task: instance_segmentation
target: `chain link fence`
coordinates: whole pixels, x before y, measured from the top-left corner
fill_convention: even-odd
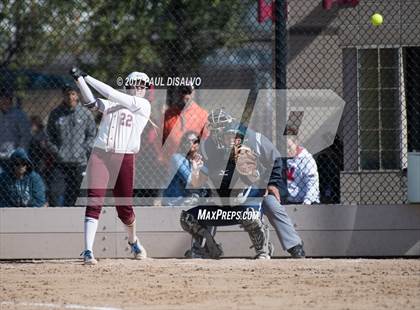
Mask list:
[[[262,133],[284,152],[280,145],[283,134],[297,133],[301,124],[314,122],[321,128],[329,119],[322,118],[323,110],[313,113],[309,104],[302,109],[286,109],[291,103],[310,102],[318,108],[317,95],[303,95],[308,91],[332,91],[344,103],[335,132],[328,131],[328,145],[313,152],[319,177],[320,204],[398,204],[407,202],[407,159],[409,152],[420,152],[420,7],[417,0],[375,1],[292,0],[273,3],[264,0],[228,1],[180,0],[115,2],[47,1],[0,1],[0,163],[2,171],[0,193],[2,206],[42,206],[48,201],[50,206],[74,206],[77,197],[87,195],[80,187],[101,119],[101,113],[90,111],[79,104],[77,109],[71,106],[73,90],[79,92],[68,70],[76,65],[92,76],[118,89],[122,86],[121,81],[132,71],[144,71],[152,78],[154,86],[147,94],[152,106],[151,120],[158,125],[158,129],[149,123],[143,133],[141,151],[136,157],[136,178],[134,196],[142,198],[145,205],[159,204],[162,192],[171,180],[170,158],[180,145],[185,132],[193,131],[205,136],[207,113],[213,109],[223,107],[239,121]],[[9,158],[18,147],[25,149],[31,162],[30,167],[39,174],[46,188],[46,200],[32,196],[24,189],[27,184],[17,177],[22,156]],[[196,88],[194,100],[199,105],[189,112],[179,107],[179,89],[173,84],[182,84],[182,79],[194,81]],[[385,21],[379,26],[373,26],[369,18],[375,13],[381,13]],[[272,89],[294,90],[293,95],[278,96],[266,91]],[[304,148],[310,140],[300,139]],[[287,170],[285,177],[294,179]],[[289,124],[292,111],[294,123]]]

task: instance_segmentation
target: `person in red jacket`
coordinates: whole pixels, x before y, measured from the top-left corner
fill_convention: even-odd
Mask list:
[[[194,95],[195,91],[193,86],[180,86],[175,90],[174,101],[165,112],[164,116],[162,141],[163,149],[162,160],[166,166],[170,158],[178,149],[182,138],[185,133],[190,131],[198,133],[201,139],[208,138],[208,131],[206,126],[208,114],[206,110],[198,105],[194,100]]]

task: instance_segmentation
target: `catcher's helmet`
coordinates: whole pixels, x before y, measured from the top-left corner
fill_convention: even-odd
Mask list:
[[[225,127],[223,131],[223,137],[224,147],[229,149],[233,147],[234,146],[243,145],[246,140],[245,137],[247,129],[245,126],[240,123],[234,122]]]
[[[246,134],[246,130],[247,130],[245,126],[239,123],[235,122],[230,124],[224,128],[224,133],[229,133],[241,138],[243,140]]]
[[[212,138],[216,143],[218,149],[224,149],[225,147],[223,139],[223,136],[227,127],[234,122],[234,118],[222,108],[214,110],[211,110],[208,116],[208,126]]]
[[[211,110],[208,116],[208,121],[212,126],[219,127],[223,127],[230,123],[234,122],[234,118],[222,108],[218,108],[220,109]]]

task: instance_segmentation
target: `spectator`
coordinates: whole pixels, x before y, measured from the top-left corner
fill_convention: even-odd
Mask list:
[[[7,170],[7,160],[16,148],[20,147],[26,150],[28,149],[30,140],[31,139],[29,122],[25,113],[20,108],[13,106],[13,93],[11,89],[2,88],[0,91],[0,170]]]
[[[296,133],[292,130],[288,130],[287,145],[287,151],[288,155],[287,162],[287,169],[286,173],[287,177],[287,184],[288,194],[286,203],[312,204],[320,202],[319,197],[319,181],[317,165],[312,155],[303,147],[299,145]]]
[[[191,197],[204,197],[208,195],[207,190],[203,189],[196,189],[197,187],[201,187],[207,179],[207,169],[203,165],[202,157],[199,153],[200,138],[197,133],[189,131],[182,137],[180,146],[178,152],[172,155],[171,160],[171,175],[173,177],[169,185],[163,194],[163,205],[178,206],[185,204],[188,201],[192,202]]]
[[[79,98],[75,87],[66,85],[63,90],[63,102],[50,113],[47,126],[47,132],[49,139],[49,148],[56,159],[49,179],[50,195],[50,206],[73,206],[79,194],[79,190],[96,133],[96,126],[94,118],[91,112],[79,104]]]
[[[186,132],[191,131],[198,133],[201,138],[205,138],[209,135],[206,127],[208,112],[197,104],[194,100],[195,91],[193,86],[180,86],[174,92],[175,102],[169,106],[164,115],[164,121],[162,143],[164,149],[162,161],[167,164],[170,158],[176,151],[181,143],[181,139]]]
[[[36,115],[30,117],[31,129],[31,136],[32,136],[29,148],[29,156],[32,160],[34,170],[41,174],[45,178],[49,165],[50,159],[49,152],[47,148],[48,142],[48,137],[46,133],[44,124],[40,116]]]
[[[40,175],[33,170],[33,165],[24,149],[18,147],[12,154],[10,158],[10,165],[8,169],[0,174],[0,207],[43,207],[47,206],[44,183]]]

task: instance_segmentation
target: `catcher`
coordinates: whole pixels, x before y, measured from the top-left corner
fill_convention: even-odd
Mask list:
[[[280,194],[285,195],[287,191],[280,154],[271,142],[264,136],[235,122],[233,118],[222,109],[210,112],[208,122],[210,137],[201,144],[201,152],[203,156],[204,164],[208,169],[208,176],[219,196],[225,201],[220,205],[200,206],[181,212],[181,224],[184,230],[191,234],[193,238],[191,250],[186,253],[189,257],[218,258],[223,254],[221,246],[214,239],[215,230],[214,226],[220,226],[240,224],[248,233],[256,253],[255,259],[269,259],[273,253],[273,247],[269,240],[269,228],[262,221],[261,211],[265,214],[276,231],[282,245],[294,258],[304,257],[303,243],[297,234],[292,223],[280,201]],[[260,216],[250,218],[244,216],[228,219],[208,217],[203,219],[203,214],[223,214],[227,212],[238,214],[248,213],[251,209]],[[235,197],[232,202],[231,197]]]

